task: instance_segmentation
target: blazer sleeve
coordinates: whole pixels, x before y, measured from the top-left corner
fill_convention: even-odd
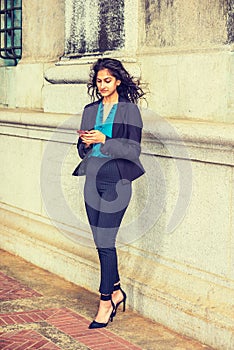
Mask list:
[[[91,144],[89,147],[85,147],[85,145],[82,141],[80,137],[78,138],[77,147],[78,153],[80,157],[81,158],[83,159],[87,154],[91,152],[93,146]],[[88,130],[87,117],[88,117],[87,113],[87,109],[85,107],[82,116],[82,118],[80,128],[80,130]]]
[[[118,127],[119,129],[124,128],[122,130],[122,134],[120,137],[112,138],[106,137],[106,142],[102,145],[101,150],[103,154],[109,155],[114,158],[120,158],[130,160],[135,160],[139,158],[141,151],[141,146],[140,146],[142,134],[142,129],[143,125],[142,120],[139,109],[135,104],[131,103],[127,103],[127,108],[125,112],[124,119],[124,124]]]

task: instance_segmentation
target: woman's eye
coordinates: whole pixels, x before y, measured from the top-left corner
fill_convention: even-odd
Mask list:
[[[106,83],[109,83],[113,80],[110,79],[108,79],[103,81]],[[100,83],[98,84],[102,83],[102,81],[97,79],[97,81],[96,79],[97,83]]]

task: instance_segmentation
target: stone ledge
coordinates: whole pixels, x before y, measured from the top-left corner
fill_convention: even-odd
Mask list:
[[[131,251],[127,252],[122,250],[120,254],[120,269],[124,271],[122,279],[128,293],[128,301],[131,306],[142,314],[175,330],[176,331],[203,341],[217,349],[228,350],[232,349],[234,340],[232,331],[234,326],[234,322],[231,303],[234,299],[233,290],[216,285],[209,282],[162,265],[149,259],[133,255]],[[98,276],[98,262],[94,249],[77,245],[65,238],[52,226],[7,211],[1,210],[1,248],[18,255],[38,266],[48,270],[92,291],[97,290]],[[151,273],[148,273],[149,265]]]
[[[157,115],[142,110],[142,114],[144,123],[142,151],[143,154],[192,160],[234,166],[234,154],[233,150],[234,146],[234,124],[218,123],[180,119],[162,118]],[[59,142],[63,142],[75,144],[77,140],[77,136],[76,131],[79,127],[81,118],[80,114],[69,115],[65,114],[40,112],[41,111],[30,111],[18,109],[0,109],[0,123],[2,130],[2,134],[31,138],[50,140],[52,136]]]
[[[45,75],[45,79],[49,82],[53,84],[84,84],[86,85],[89,80],[90,64],[80,60],[70,60],[63,62],[57,64],[57,65],[46,70]],[[126,66],[126,69],[129,70],[130,74],[137,78],[139,78],[141,74],[139,66],[134,62],[128,62],[123,64]],[[97,60],[95,59],[93,62]]]
[[[143,109],[142,114],[144,125],[144,134],[147,136],[160,139],[177,140],[183,139],[183,141],[193,141],[208,144],[210,143],[220,145],[227,145],[234,146],[234,123],[222,123],[198,120],[190,119],[164,118],[153,112]],[[32,125],[42,127],[59,127],[61,123],[74,116],[79,118],[81,117],[80,113],[69,115],[65,113],[57,113],[45,112],[37,110],[17,109],[0,108],[0,121],[4,123],[15,124]],[[74,125],[68,126],[73,129]]]
[[[35,126],[53,128],[57,127],[68,118],[68,115],[64,113],[64,114],[44,112],[40,110],[33,110],[17,108],[17,109],[0,108],[0,121],[4,123],[11,124],[29,126],[27,125]]]
[[[146,134],[150,137],[155,137],[164,140],[182,140],[185,142],[195,142],[203,144],[226,145],[234,147],[234,123],[205,121],[199,118],[195,119],[170,117],[171,118],[162,117],[156,112],[150,109],[145,108],[141,108],[141,112],[144,123],[144,130]]]

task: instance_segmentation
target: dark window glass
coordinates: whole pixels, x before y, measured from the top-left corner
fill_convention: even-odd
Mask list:
[[[16,65],[21,57],[22,53],[22,0],[0,0],[0,58],[4,59],[6,65]]]

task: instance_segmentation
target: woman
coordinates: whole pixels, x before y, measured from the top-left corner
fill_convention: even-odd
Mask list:
[[[89,329],[106,327],[116,314],[118,306],[123,302],[123,311],[125,311],[126,293],[121,289],[115,244],[117,232],[131,197],[131,182],[143,174],[144,170],[139,160],[142,125],[142,120],[136,103],[144,94],[140,87],[134,82],[119,60],[104,58],[97,61],[92,67],[90,83],[88,85],[88,91],[93,100],[98,99],[97,101],[85,106],[82,118],[80,134],[77,146],[79,155],[83,159],[72,175],[86,175],[84,191],[85,205],[87,214],[100,260],[101,280],[99,290],[101,294],[99,308],[95,320],[90,324]]]

